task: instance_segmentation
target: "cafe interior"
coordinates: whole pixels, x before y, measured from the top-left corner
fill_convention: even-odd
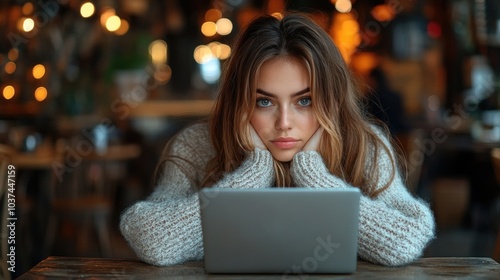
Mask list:
[[[11,217],[16,217],[15,232],[2,226],[2,266],[6,257],[8,237],[15,238],[16,277],[50,255],[121,258],[136,258],[117,229],[120,213],[134,202],[146,198],[154,188],[154,171],[163,149],[169,139],[187,125],[207,118],[216,96],[223,65],[230,55],[234,38],[255,16],[268,14],[278,17],[289,11],[299,11],[307,14],[329,33],[358,81],[366,109],[387,124],[392,138],[399,148],[409,191],[429,203],[434,213],[437,226],[437,236],[426,249],[425,256],[484,256],[500,260],[500,11],[497,0],[213,0],[207,1],[181,0],[10,0],[0,2],[0,172],[2,190],[2,225]]]

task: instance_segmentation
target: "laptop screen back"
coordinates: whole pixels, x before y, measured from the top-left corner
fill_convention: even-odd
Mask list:
[[[248,190],[222,189],[207,189],[200,191],[200,206],[205,258],[205,270],[210,273],[274,273],[297,274],[322,273],[352,273],[356,270],[360,190],[355,188],[342,190],[330,189],[280,188]]]

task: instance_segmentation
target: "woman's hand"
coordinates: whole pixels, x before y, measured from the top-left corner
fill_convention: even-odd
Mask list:
[[[260,138],[255,130],[251,124],[249,124],[248,123],[251,136],[251,140],[254,146],[254,148],[258,148],[262,150],[267,150],[267,148],[264,144],[261,138]]]
[[[317,130],[311,137],[301,150],[306,151],[316,151],[318,150],[322,134],[324,130],[324,128],[320,126]]]

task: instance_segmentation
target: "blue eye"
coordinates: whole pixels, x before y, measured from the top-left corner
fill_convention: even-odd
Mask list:
[[[270,100],[263,98],[261,98],[257,100],[256,103],[258,107],[262,107],[263,108],[271,106],[272,104]]]
[[[309,97],[304,97],[306,98],[301,98],[298,102],[299,105],[302,106],[310,106],[312,102],[311,98]]]

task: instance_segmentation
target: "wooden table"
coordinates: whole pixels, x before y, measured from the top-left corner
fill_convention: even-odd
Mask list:
[[[241,275],[205,274],[202,262],[194,262],[168,267],[158,267],[149,265],[137,260],[66,257],[56,257],[52,256],[44,260],[17,279],[23,280],[36,279],[71,278],[103,279],[105,278],[126,279],[239,279],[330,279],[334,278],[351,279],[432,279],[436,278],[444,279],[465,277],[471,279],[500,279],[500,265],[490,258],[423,258],[407,266],[401,267],[387,267],[373,264],[363,261],[358,261],[357,271],[353,274],[335,275],[326,274],[314,275],[283,275],[279,274],[265,275],[249,274]]]

